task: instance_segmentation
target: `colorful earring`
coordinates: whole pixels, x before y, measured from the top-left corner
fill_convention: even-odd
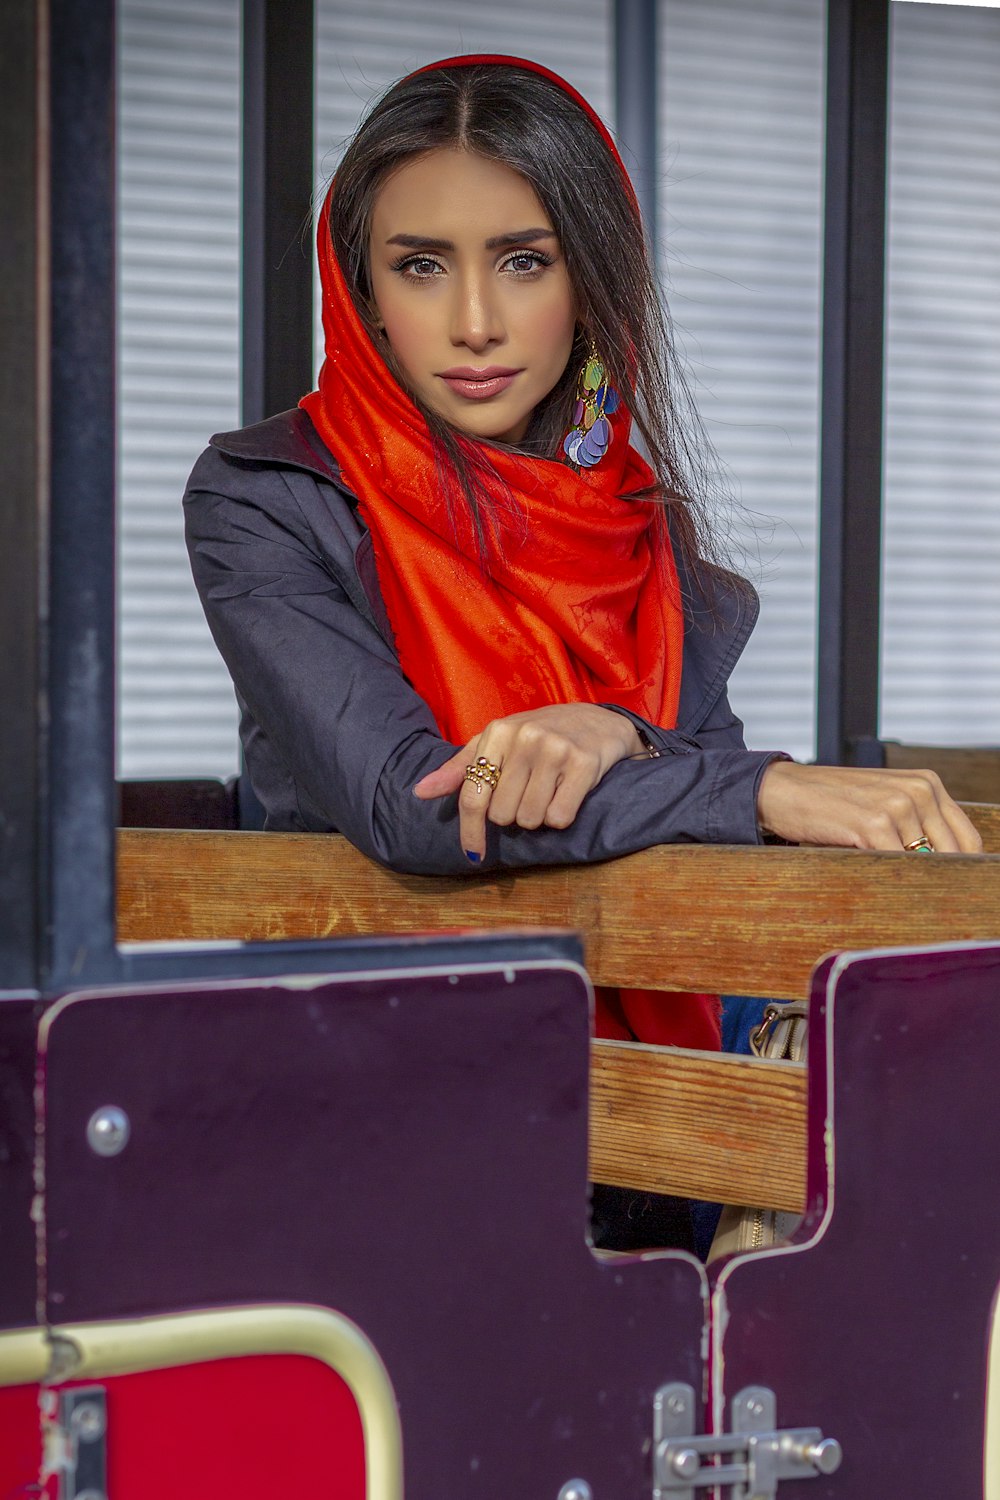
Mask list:
[[[563,450],[572,464],[579,468],[591,468],[603,458],[612,440],[611,426],[608,419],[619,406],[619,395],[607,382],[605,368],[597,353],[596,346],[592,339],[589,352],[578,377],[572,427],[563,442]]]

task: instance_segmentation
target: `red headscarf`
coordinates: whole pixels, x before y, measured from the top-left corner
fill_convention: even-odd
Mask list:
[[[446,741],[463,745],[495,718],[559,702],[614,702],[666,727],[676,724],[684,630],[675,566],[651,504],[621,498],[655,483],[648,465],[627,442],[631,423],[625,399],[611,418],[613,437],[608,452],[594,468],[578,473],[562,461],[528,458],[495,445],[486,450],[496,476],[485,480],[496,518],[488,523],[488,573],[482,569],[473,521],[460,504],[448,507],[426,420],[388,369],[357,313],[332,245],[329,224],[330,189],[317,228],[326,353],[317,389],[301,401],[354,493],[371,533],[378,576],[403,672],[432,711]],[[578,102],[612,153],[626,182],[641,234],[639,207],[612,139],[590,106],[559,76],[532,62],[509,57],[463,56],[432,64],[432,69],[492,64],[523,68],[544,76]],[[688,1045],[718,1045],[697,1025],[694,1038],[645,1036],[649,1040],[686,1040]]]

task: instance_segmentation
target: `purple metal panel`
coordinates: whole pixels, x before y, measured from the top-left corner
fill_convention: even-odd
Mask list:
[[[988,1343],[1000,1274],[1000,1131],[997,1127],[1000,1068],[1000,945],[972,945],[937,951],[887,952],[829,960],[814,980],[810,1045],[812,1213],[795,1248],[731,1261],[721,1274],[716,1295],[717,1389],[726,1402],[746,1384],[763,1384],[775,1390],[780,1426],[817,1426],[844,1446],[843,1466],[833,1477],[782,1483],[781,1500],[972,1499],[983,1494],[984,1412]],[[831,1103],[833,1171],[826,1214],[821,1187],[826,1093]]]
[[[31,1214],[33,1194],[33,1157],[35,1141],[33,1097],[37,1016],[42,1007],[34,997],[0,994],[0,1329],[26,1327],[35,1324],[36,1274],[35,1230]]]
[[[649,1500],[653,1394],[667,1380],[702,1385],[703,1275],[683,1254],[600,1263],[586,1246],[588,987],[581,970],[563,964],[480,969],[229,983],[85,997],[59,1006],[49,1026],[45,1054],[46,1234],[50,1317],[62,1323],[245,1302],[286,1301],[326,1305],[349,1315],[377,1346],[394,1384],[402,1415],[407,1500],[555,1496],[566,1479],[584,1477],[598,1500]],[[124,1108],[132,1124],[130,1142],[119,1157],[100,1159],[86,1145],[90,1113],[108,1103]]]

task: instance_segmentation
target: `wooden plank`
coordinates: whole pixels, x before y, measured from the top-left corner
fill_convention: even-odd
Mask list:
[[[987,803],[1000,803],[1000,747],[948,747],[920,746],[885,740],[883,744],[884,764],[889,769],[932,769],[939,775],[952,796],[959,800]]]
[[[399,875],[376,866],[337,835],[122,830],[119,835],[119,940],[300,938],[435,931],[459,927],[566,926],[584,933],[587,966],[595,982],[798,998],[807,994],[809,974],[821,955],[834,950],[1000,938],[1000,856],[929,856],[826,849],[692,845],[661,846],[606,864],[454,878]]]
[[[805,1204],[806,1120],[806,1071],[804,1065],[597,1040],[592,1048],[590,1170],[593,1179],[643,1190],[704,1198],[710,1201],[770,1206],[801,1212]]]
[[[1000,854],[1000,806],[989,803],[966,802],[962,805],[983,839],[984,852],[990,854]]]

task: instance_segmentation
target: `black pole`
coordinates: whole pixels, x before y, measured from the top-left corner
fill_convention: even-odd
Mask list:
[[[0,983],[52,990],[108,978],[117,970],[114,937],[114,482],[115,469],[114,256],[114,8],[112,0],[14,0],[2,7],[3,113],[13,128],[18,151],[5,144],[4,167],[15,197],[3,197],[15,253],[3,276],[4,368],[0,416],[11,532],[0,563],[4,650],[1,664],[5,725],[0,761],[3,843],[0,895],[3,969]]]
[[[314,169],[314,0],[242,0],[242,373],[241,408],[243,424],[256,422],[295,405],[313,382],[313,236],[310,210]],[[260,828],[264,815],[243,765],[239,781],[239,819],[243,828]]]
[[[242,344],[242,421],[248,424],[294,406],[312,384],[313,354],[312,268],[314,256],[310,209],[313,182],[314,0],[243,0]]]
[[[631,175],[644,220],[649,245],[654,255],[657,242],[657,175],[658,171],[657,126],[658,101],[657,0],[614,0],[615,120],[616,135]]]
[[[828,0],[826,168],[820,486],[817,757],[823,763],[851,763],[878,734],[880,636],[883,394],[889,28],[890,0]]]

